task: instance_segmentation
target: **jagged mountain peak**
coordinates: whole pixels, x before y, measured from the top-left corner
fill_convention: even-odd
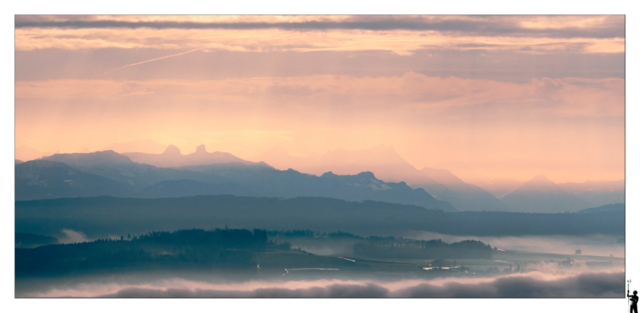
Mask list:
[[[207,154],[207,152],[206,148],[204,144],[202,144],[196,147],[195,155],[196,154]]]
[[[541,183],[553,184],[547,177],[541,174],[537,175],[530,180],[530,182]]]
[[[42,158],[42,160],[46,160],[66,163],[71,165],[75,164],[82,165],[105,164],[111,164],[132,163],[131,159],[124,155],[118,153],[112,150],[108,150],[104,151],[99,151],[88,153],[73,153],[55,154],[51,156]]]
[[[173,145],[168,145],[163,154],[170,155],[181,155],[181,151],[177,146]]]

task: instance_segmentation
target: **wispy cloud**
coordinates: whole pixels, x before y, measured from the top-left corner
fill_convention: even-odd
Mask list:
[[[169,58],[183,55],[197,51],[202,50],[201,48],[197,48],[197,49],[190,50],[185,52],[174,54],[161,57],[148,60],[135,63],[126,65],[116,69],[106,72],[100,75],[103,75],[122,69],[138,65],[156,61],[165,59]]]
[[[361,77],[341,75],[319,75],[295,77],[267,77],[239,79],[190,81],[182,80],[113,81],[109,80],[63,80],[28,82],[17,82],[16,87],[16,99],[46,98],[51,99],[118,99],[133,94],[146,94],[164,97],[176,97],[186,100],[213,100],[230,103],[244,103],[255,109],[264,108],[275,110],[287,107],[323,112],[338,108],[344,111],[350,108],[366,107],[368,111],[392,109],[396,111],[420,109],[429,109],[428,114],[433,115],[443,110],[467,107],[501,108],[500,114],[513,113],[514,117],[523,113],[563,116],[587,116],[591,117],[624,116],[624,80],[615,78],[607,79],[533,79],[526,83],[497,82],[489,80],[433,77],[411,72],[398,77]],[[123,68],[162,59],[158,58],[128,65]],[[159,101],[154,101],[154,106],[158,106]]]

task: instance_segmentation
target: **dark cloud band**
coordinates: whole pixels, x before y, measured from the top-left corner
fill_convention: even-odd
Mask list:
[[[496,19],[467,20],[463,19],[441,20],[430,20],[419,17],[379,16],[357,16],[344,21],[317,21],[272,23],[260,22],[224,23],[156,21],[152,22],[135,22],[103,20],[99,21],[71,19],[62,21],[53,21],[35,16],[16,16],[15,28],[131,28],[174,29],[234,29],[238,30],[261,29],[278,29],[303,31],[308,30],[361,30],[384,31],[398,30],[421,31],[436,31],[450,33],[460,33],[470,35],[495,36],[524,36],[570,38],[624,38],[624,20],[618,18],[602,27],[582,28],[538,29],[524,28],[510,20]]]

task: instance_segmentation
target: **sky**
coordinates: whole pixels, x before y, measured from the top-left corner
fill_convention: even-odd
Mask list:
[[[382,145],[389,146],[416,168],[446,168],[467,177],[527,180],[540,173],[557,183],[624,179],[625,47],[625,16],[320,16],[77,16],[15,16],[16,146],[51,152],[93,151],[135,140],[147,140],[179,147],[183,153],[194,152],[197,145],[205,144],[208,151],[224,151],[248,159],[278,146],[299,157],[339,149],[362,150]]]

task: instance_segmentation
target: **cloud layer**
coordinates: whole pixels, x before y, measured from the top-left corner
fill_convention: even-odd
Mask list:
[[[411,298],[621,298],[625,290],[623,271],[613,273],[585,273],[573,276],[547,276],[520,274],[503,277],[471,280],[447,279],[433,282],[423,281],[412,281],[388,283],[367,281],[349,281],[345,282],[335,281],[311,281],[289,282],[279,288],[277,283],[268,283],[261,287],[236,289],[229,287],[193,283],[191,288],[185,286],[181,287],[159,286],[148,285],[144,286],[115,286],[117,291],[99,295],[101,289],[104,293],[105,288],[94,288],[97,294],[86,290],[57,290],[48,293],[26,295],[38,297],[110,297],[155,298],[174,297],[183,298],[198,297],[213,298],[217,297],[230,298],[299,298],[373,298],[388,297]]]
[[[424,16],[346,16],[330,17],[324,16],[292,17],[258,17],[252,16],[231,18],[219,17],[169,17],[165,18],[86,16],[72,17],[16,16],[16,50],[29,50],[50,48],[74,49],[122,48],[205,49],[239,51],[354,51],[377,50],[390,51],[403,55],[412,54],[415,50],[452,48],[462,50],[517,50],[527,53],[545,53],[569,49],[592,53],[624,53],[624,16],[520,16],[516,17]]]
[[[15,24],[16,28],[134,28],[172,29],[268,29],[305,30],[347,30],[351,29],[380,31],[391,30],[458,32],[498,36],[513,35],[524,35],[562,37],[624,38],[624,16],[461,16],[294,16],[125,16],[22,16],[18,15]]]

